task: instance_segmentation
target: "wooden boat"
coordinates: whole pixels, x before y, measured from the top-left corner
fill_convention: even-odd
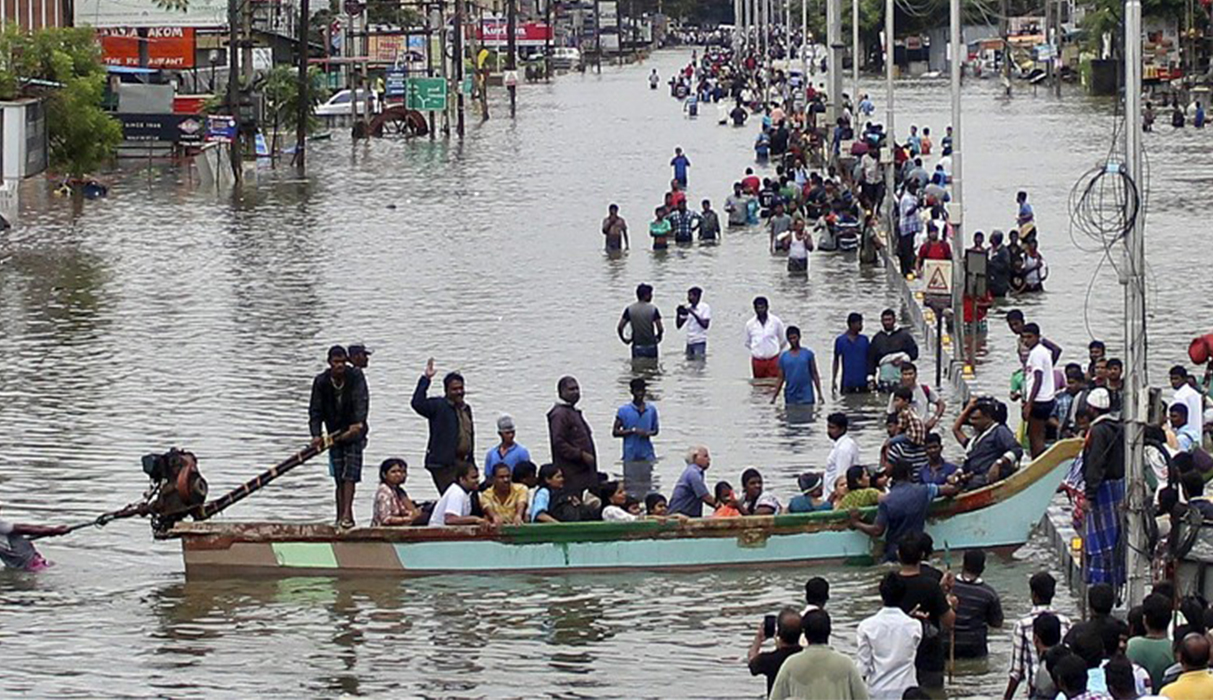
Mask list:
[[[409,528],[358,528],[340,532],[328,524],[271,522],[180,522],[157,537],[182,541],[187,577],[276,575],[281,576],[366,574],[401,576],[444,574],[492,574],[534,572],[608,572],[630,570],[696,570],[763,565],[797,565],[817,561],[873,562],[882,546],[863,533],[849,529],[845,512],[825,512],[809,514],[659,521],[530,524],[486,532],[473,527]],[[1078,439],[1060,442],[1005,481],[932,504],[927,527],[939,550],[1012,548],[1026,542],[1082,445]],[[875,517],[875,507],[866,509],[865,517]]]

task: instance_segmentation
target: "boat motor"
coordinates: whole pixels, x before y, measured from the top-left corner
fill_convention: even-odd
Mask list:
[[[152,520],[153,531],[164,531],[191,513],[197,518],[200,513],[199,507],[207,500],[208,484],[198,470],[196,456],[190,452],[173,448],[166,453],[145,455],[142,459],[142,466],[152,483],[145,497]]]

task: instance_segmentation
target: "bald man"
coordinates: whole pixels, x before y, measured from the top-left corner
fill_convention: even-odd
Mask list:
[[[1182,640],[1179,651],[1179,660],[1183,671],[1176,681],[1162,688],[1161,695],[1173,700],[1206,700],[1213,697],[1213,675],[1210,675],[1208,667],[1210,658],[1210,641],[1204,634],[1189,633]]]

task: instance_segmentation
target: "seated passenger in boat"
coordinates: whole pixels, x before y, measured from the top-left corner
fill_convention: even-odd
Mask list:
[[[801,491],[800,495],[794,497],[788,502],[787,513],[805,513],[832,510],[832,504],[824,496],[824,483],[821,475],[813,472],[808,472],[798,476],[798,485]]]
[[[629,522],[638,520],[639,516],[630,512],[627,507],[629,499],[622,481],[607,481],[600,486],[599,497],[604,505],[601,515],[602,521]]]
[[[533,462],[528,461],[524,461],[515,466],[512,473],[512,483],[524,485],[528,490],[535,488],[538,484],[537,467]]]
[[[666,516],[669,514],[667,498],[659,493],[650,493],[645,498],[645,511],[647,516]]]
[[[407,477],[407,464],[403,459],[389,458],[382,462],[379,469],[380,483],[374,499],[371,527],[398,526],[412,525],[421,513],[402,487]]]
[[[538,477],[540,485],[531,504],[530,515],[531,521],[537,523],[568,522],[577,522],[583,519],[582,502],[577,496],[569,493],[564,489],[565,478],[562,469],[553,464],[545,464],[540,468]]]
[[[715,518],[738,517],[742,515],[738,507],[738,503],[732,486],[726,481],[721,481],[716,483],[714,490],[716,505],[715,509],[709,517]]]
[[[845,475],[846,483],[846,494],[833,506],[837,510],[848,510],[877,505],[881,491],[873,486],[866,467],[859,465],[849,467]]]
[[[446,490],[434,508],[428,522],[429,526],[488,525],[490,521],[472,514],[472,494],[476,492],[479,481],[479,469],[473,464],[462,462],[455,466],[454,471],[455,481]]]
[[[763,478],[757,469],[749,468],[742,473],[743,493],[743,500],[738,508],[744,515],[776,515],[782,511],[782,505],[774,494],[764,490]]]
[[[510,464],[498,461],[493,468],[490,486],[479,494],[480,505],[485,514],[491,521],[501,524],[520,525],[527,519],[528,489],[524,484],[513,482]]]
[[[987,397],[980,398],[974,397],[953,423],[953,436],[965,448],[966,456],[957,479],[968,489],[976,489],[993,483],[1014,473],[1024,450],[1010,429],[998,419],[1001,413],[995,400]],[[975,434],[971,437],[965,433],[965,426],[970,426]]]

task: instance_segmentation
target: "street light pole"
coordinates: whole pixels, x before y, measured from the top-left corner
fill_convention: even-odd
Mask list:
[[[953,134],[952,139],[952,187],[953,207],[949,218],[953,227],[953,239],[952,248],[954,257],[953,272],[953,358],[959,357],[962,370],[967,365],[964,320],[965,264],[964,210],[961,139],[961,71],[962,65],[961,0],[950,0],[950,66]],[[974,308],[974,319],[976,331],[976,308]]]

